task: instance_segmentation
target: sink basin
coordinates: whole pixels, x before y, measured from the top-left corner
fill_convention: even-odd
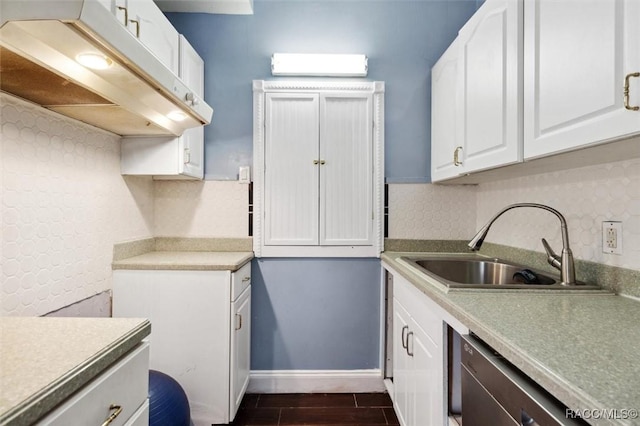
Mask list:
[[[404,257],[400,259],[419,272],[436,279],[443,284],[450,288],[480,288],[523,289],[576,289],[580,290],[593,289],[599,289],[599,287],[580,283],[571,286],[561,285],[558,277],[521,265],[499,259],[476,256],[439,256]]]

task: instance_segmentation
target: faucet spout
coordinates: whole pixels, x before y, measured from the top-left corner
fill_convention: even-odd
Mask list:
[[[556,216],[560,222],[563,248],[560,256],[557,256],[543,238],[542,242],[547,253],[548,262],[561,271],[561,285],[573,285],[576,283],[574,261],[572,253],[569,244],[568,230],[566,221],[563,215],[558,211],[546,205],[534,203],[516,203],[506,207],[493,216],[476,234],[467,245],[471,250],[476,251],[480,249],[492,224],[503,214],[508,211],[515,208],[526,207],[539,208],[550,212]]]

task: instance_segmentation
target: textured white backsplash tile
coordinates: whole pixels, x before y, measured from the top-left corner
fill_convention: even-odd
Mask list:
[[[570,243],[574,256],[580,259],[638,270],[640,266],[640,159],[618,162],[483,184],[478,187],[476,228],[480,227],[502,208],[510,204],[520,202],[534,202],[546,204],[560,211],[567,218]],[[557,252],[561,250],[560,226],[555,216],[539,209],[515,209],[504,214],[492,227],[486,241],[532,250],[543,251],[540,238],[545,237]],[[610,221],[623,221],[623,255],[602,254],[602,239],[601,222]]]
[[[476,186],[446,186],[431,184],[389,184],[389,238],[404,239],[464,239],[473,237],[476,217]]]
[[[123,178],[120,174],[120,145],[118,137],[56,114],[9,96],[2,94],[0,98],[1,118],[1,249],[1,292],[0,315],[42,315],[111,288],[111,263],[113,243],[151,236],[153,216],[153,182],[147,178]]]
[[[156,181],[154,185],[155,203],[155,236],[180,237],[227,237],[240,238],[248,236],[248,185],[239,183],[235,181]]]

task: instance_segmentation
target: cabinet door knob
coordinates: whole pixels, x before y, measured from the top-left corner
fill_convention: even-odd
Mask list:
[[[184,161],[183,159],[184,164],[189,164],[190,162],[190,149],[188,148],[184,148]]]
[[[250,280],[251,278],[248,276],[246,276],[242,278],[242,282],[246,282]]]
[[[630,89],[630,78],[635,77],[640,77],[640,72],[635,72],[633,73],[628,74],[625,76],[624,93],[624,105],[627,110],[636,111],[640,110],[640,106],[631,106],[629,103],[630,99],[630,93],[629,95]]]
[[[119,405],[113,404],[112,403],[109,407],[109,411],[113,411],[107,419],[103,422],[101,426],[106,426],[112,423],[120,414],[123,410],[123,407]]]
[[[453,160],[454,166],[458,166],[462,165],[462,163],[459,158],[459,154],[461,150],[462,151],[463,147],[459,146],[454,150],[454,153]]]
[[[186,103],[192,106],[195,106],[199,104],[198,98],[196,96],[193,92],[190,92],[185,95],[185,99]]]

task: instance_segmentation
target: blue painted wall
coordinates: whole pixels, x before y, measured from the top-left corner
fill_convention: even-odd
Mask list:
[[[325,1],[298,0],[292,1],[254,0],[254,15],[245,16],[173,13],[167,15],[179,32],[184,34],[205,61],[205,98],[214,108],[213,123],[205,128],[206,179],[237,180],[238,166],[252,164],[252,102],[251,81],[255,79],[270,79],[270,57],[274,52],[291,53],[365,53],[369,59],[369,80],[381,80],[386,82],[385,174],[388,182],[430,182],[430,69],[477,7],[477,0],[339,0]]]
[[[430,182],[430,69],[480,3],[475,0],[275,0],[254,0],[254,15],[246,16],[174,13],[167,15],[177,29],[186,36],[205,61],[205,97],[215,110],[212,124],[205,128],[206,179],[236,180],[238,166],[252,164],[252,101],[251,80],[270,79],[270,58],[273,53],[365,53],[369,59],[369,80],[381,80],[386,82],[385,129],[385,173],[387,182]],[[362,369],[379,368],[380,268],[378,259],[261,259],[253,262],[252,329],[252,370],[306,369]]]
[[[379,368],[380,316],[380,265],[378,259],[261,259],[253,261],[252,270],[252,343],[251,366],[253,370],[341,369],[345,370]]]

